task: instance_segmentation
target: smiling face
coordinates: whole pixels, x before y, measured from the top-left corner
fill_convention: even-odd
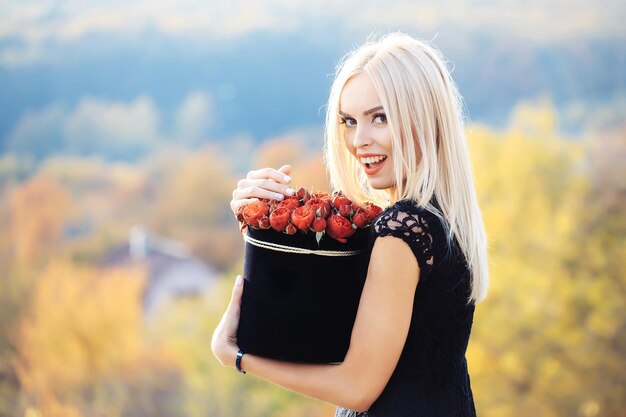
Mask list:
[[[340,96],[339,112],[340,122],[345,125],[345,143],[351,154],[357,158],[366,173],[369,185],[375,189],[393,191],[394,185],[394,172],[392,160],[392,144],[391,133],[387,123],[387,116],[372,83],[366,74],[360,73],[349,79],[344,86]]]

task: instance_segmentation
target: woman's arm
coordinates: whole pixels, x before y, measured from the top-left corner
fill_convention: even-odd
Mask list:
[[[247,354],[242,359],[242,369],[298,393],[351,409],[360,411],[367,410],[378,397],[386,385],[398,361],[408,333],[413,305],[413,299],[419,276],[419,268],[416,260],[408,245],[400,239],[391,236],[378,238],[375,242],[351,338],[350,346],[344,361],[336,365],[324,365],[300,364],[278,361]],[[224,365],[234,366],[237,351],[236,338],[240,301],[243,290],[242,285],[235,285],[231,302],[214,335],[212,347],[214,353]]]

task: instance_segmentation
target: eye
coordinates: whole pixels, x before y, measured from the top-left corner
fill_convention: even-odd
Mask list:
[[[345,117],[341,117],[339,122],[340,124],[344,124],[348,127],[352,127],[356,125],[356,120],[352,118]]]
[[[386,124],[387,122],[387,118],[385,114],[383,113],[379,113],[374,115],[372,120],[374,123],[381,124]]]

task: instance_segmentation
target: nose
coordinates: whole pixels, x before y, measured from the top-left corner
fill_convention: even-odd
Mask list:
[[[357,124],[354,134],[353,139],[353,147],[356,149],[371,145],[372,141],[372,133],[368,126],[363,124]]]

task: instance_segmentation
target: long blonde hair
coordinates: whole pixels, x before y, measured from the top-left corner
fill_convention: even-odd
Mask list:
[[[347,81],[357,74],[366,74],[373,84],[386,114],[392,140],[392,158],[395,178],[396,200],[411,199],[441,218],[446,229],[449,243],[456,237],[471,272],[471,287],[470,302],[479,302],[486,297],[489,280],[485,230],[475,191],[473,176],[463,125],[460,96],[439,52],[425,43],[402,33],[391,33],[376,41],[372,41],[349,53],[340,61],[330,93],[326,116],[324,156],[333,189],[342,191],[356,202],[373,201],[383,206],[390,204],[388,194],[383,190],[375,190],[368,185],[366,176],[357,159],[350,154],[345,143],[345,126],[339,123],[340,95]],[[429,203],[434,195],[441,210]]]

